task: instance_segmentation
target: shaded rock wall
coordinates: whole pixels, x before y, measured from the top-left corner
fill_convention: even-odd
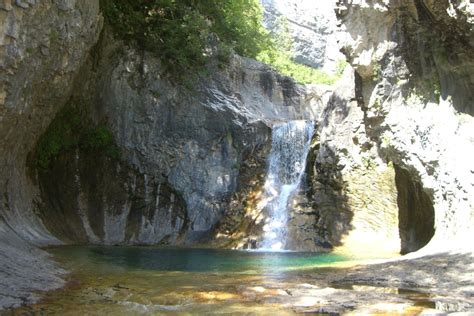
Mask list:
[[[70,6],[61,1],[29,3],[19,2],[12,6],[8,0],[0,12],[2,24],[1,36],[2,84],[0,88],[0,115],[2,122],[0,127],[1,141],[0,145],[1,157],[0,166],[1,206],[0,213],[4,220],[25,239],[38,243],[54,241],[31,212],[33,201],[38,193],[25,171],[27,154],[33,147],[36,141],[57,112],[69,97],[72,91],[72,82],[80,67],[84,62],[91,47],[97,39],[101,26],[101,20],[99,13],[98,1],[84,2],[68,2]]]
[[[423,247],[430,241],[434,234],[434,211],[432,203],[430,199],[422,189],[419,183],[415,182],[407,171],[395,166],[398,197],[397,197],[399,209],[399,227],[401,242],[401,254],[415,251]]]
[[[56,113],[69,97],[72,91],[72,82],[80,67],[84,62],[101,29],[98,1],[3,1],[0,5],[0,138],[0,246],[2,254],[0,268],[0,307],[15,305],[37,299],[37,295],[31,294],[31,290],[46,290],[60,286],[63,281],[56,276],[60,271],[48,258],[47,254],[28,244],[24,241],[36,244],[59,243],[58,239],[51,235],[33,211],[39,192],[38,188],[27,174],[26,167],[27,155]]]
[[[275,121],[295,119],[314,119],[321,104],[317,99],[307,95],[305,88],[296,84],[289,78],[278,75],[262,64],[235,55],[225,68],[213,63],[208,65],[209,75],[190,74],[186,81],[176,81],[163,71],[158,59],[149,54],[125,47],[105,31],[89,60],[82,70],[71,103],[83,105],[94,122],[108,125],[121,152],[122,161],[118,163],[104,157],[97,157],[78,150],[70,150],[56,160],[50,170],[38,173],[44,203],[38,208],[44,222],[62,241],[116,244],[154,244],[158,243],[187,244],[209,240],[219,222],[228,212],[232,196],[242,182],[240,174],[245,174],[245,160],[257,148],[266,146],[270,141],[270,126]],[[60,223],[69,223],[66,227]]]
[[[392,161],[407,173],[413,182],[418,182],[433,205],[435,234],[427,249],[434,251],[456,248],[472,248],[466,241],[474,224],[474,172],[470,158],[474,152],[474,122],[470,108],[472,104],[472,89],[464,88],[472,85],[472,66],[473,32],[473,6],[467,1],[339,1],[338,16],[341,21],[339,40],[344,52],[360,78],[357,100],[364,111],[364,125],[366,133],[386,161]],[[423,212],[416,207],[409,212]]]
[[[175,244],[187,227],[186,205],[181,196],[169,186],[165,179],[157,179],[141,174],[126,164],[97,153],[76,149],[58,156],[51,169],[39,171],[39,180],[43,201],[36,211],[50,232],[63,241],[69,243],[91,243],[120,244],[126,242],[141,244],[171,243]]]
[[[364,113],[357,102],[354,72],[349,67],[325,103],[326,104],[317,123],[317,129],[308,161],[308,169],[307,198],[310,202],[312,220],[307,222],[307,226],[312,225],[312,229],[307,231],[307,238],[313,240],[320,250],[341,247],[347,252],[374,254],[395,253],[400,250],[400,241],[398,231],[398,211],[393,167],[388,165],[381,160],[364,129]]]

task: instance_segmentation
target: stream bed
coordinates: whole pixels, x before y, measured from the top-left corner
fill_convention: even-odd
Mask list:
[[[337,298],[346,298],[353,294],[355,304],[359,293],[350,287],[343,288],[329,285],[328,280],[344,272],[344,265],[352,259],[341,255],[291,252],[259,252],[230,250],[135,247],[69,246],[48,249],[60,264],[71,272],[67,277],[68,282],[64,288],[47,293],[39,303],[10,311],[15,315],[174,315],[201,314],[235,314],[266,315],[274,313],[281,315],[291,315],[298,312],[331,313],[330,304],[348,311],[352,310],[357,306],[343,305]],[[378,292],[368,288],[371,295],[377,295],[383,303],[389,298],[404,305],[403,312],[409,314],[430,307],[428,297],[422,293],[403,293],[397,290],[384,289]],[[362,297],[368,301],[370,296]]]

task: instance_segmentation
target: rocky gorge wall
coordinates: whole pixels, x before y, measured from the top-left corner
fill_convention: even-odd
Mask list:
[[[72,91],[71,84],[85,60],[91,47],[97,40],[102,23],[99,13],[98,1],[1,1],[0,6],[0,56],[1,61],[0,78],[0,243],[1,252],[0,261],[1,270],[0,307],[16,305],[33,300],[39,296],[32,291],[52,289],[61,285],[63,281],[57,276],[61,274],[61,269],[48,260],[48,255],[32,245],[58,244],[59,240],[51,235],[33,211],[35,201],[40,194],[39,189],[27,175],[26,168],[27,155],[33,148],[38,137],[47,127],[56,113],[68,99]]]
[[[235,55],[224,69],[216,64],[209,65],[209,75],[194,77],[188,82],[176,82],[164,73],[158,60],[150,54],[137,51],[112,38],[109,31],[103,31],[98,1],[8,2],[1,7],[2,37],[1,171],[0,244],[2,250],[1,265],[0,307],[13,306],[38,299],[33,290],[56,288],[64,283],[59,277],[63,271],[48,259],[48,255],[35,247],[68,243],[119,244],[187,244],[208,240],[227,210],[233,193],[246,184],[241,175],[257,153],[264,152],[269,143],[270,127],[273,121],[293,119],[313,119],[322,105],[319,99],[307,95],[305,87],[297,85],[289,78],[280,76],[262,64]],[[67,116],[91,137],[92,147],[84,147],[81,141],[70,144],[56,144],[57,128],[69,136],[79,132],[60,119]],[[48,158],[48,163],[43,166],[37,162],[38,149],[42,141],[54,146],[66,146]],[[109,156],[97,146],[110,134],[121,158]],[[105,127],[101,134],[87,133]],[[68,114],[78,112],[77,118]]]
[[[50,243],[54,241],[44,229],[32,212],[34,199],[39,193],[35,186],[26,174],[26,160],[28,152],[32,150],[38,137],[47,127],[56,113],[66,101],[72,93],[72,83],[80,68],[84,63],[90,49],[97,40],[102,23],[97,0],[89,3],[70,1],[57,1],[50,3],[29,3],[20,1],[13,5],[7,0],[0,11],[2,18],[2,42],[1,133],[1,176],[2,186],[1,205],[1,215],[5,222],[23,238],[36,243]]]
[[[382,161],[376,149],[372,144],[364,129],[364,114],[357,101],[354,81],[356,75],[348,66],[343,77],[336,85],[317,121],[317,127],[307,167],[307,199],[311,202],[310,207],[306,206],[307,212],[312,209],[313,219],[306,222],[313,223],[315,230],[313,237],[322,248],[338,249],[342,252],[371,255],[397,254],[400,249],[400,240],[398,228],[398,220],[397,191],[395,181],[395,174],[393,166]]]
[[[106,157],[93,163],[97,156],[80,150],[70,151],[54,161],[52,169],[39,172],[40,187],[46,199],[39,212],[46,223],[52,210],[57,216],[56,223],[51,223],[50,228],[68,241],[114,244],[128,243],[137,244],[193,244],[210,238],[215,227],[228,210],[231,196],[238,189],[239,177],[248,157],[258,149],[269,145],[272,121],[313,118],[320,104],[306,100],[305,89],[288,78],[281,77],[262,64],[235,56],[223,71],[216,65],[208,65],[209,75],[194,77],[191,73],[189,82],[175,82],[163,72],[158,59],[147,53],[141,54],[118,43],[105,31],[102,40],[95,49],[96,59],[91,61],[81,74],[81,82],[87,83],[78,87],[70,103],[84,105],[95,122],[105,124],[110,130],[121,153],[121,163]],[[62,179],[60,183],[51,179]]]
[[[394,166],[383,161],[365,132],[364,123],[364,114],[356,99],[353,71],[348,67],[343,77],[335,87],[319,86],[308,87],[308,93],[324,104],[314,119],[317,127],[313,137],[303,182],[295,196],[290,200],[288,228],[286,243],[288,249],[304,251],[320,251],[324,252],[336,250],[357,255],[379,256],[384,255],[395,255],[400,252],[401,246],[399,230],[399,208],[397,204],[397,191]],[[268,153],[268,148],[263,148],[263,153],[251,160],[249,169],[250,175],[242,191],[238,191],[230,204],[232,210],[228,214],[231,219],[225,219],[223,225],[219,226],[214,236],[219,246],[235,248],[253,248],[262,241],[262,228],[268,215],[265,211],[264,187],[265,181],[265,157]]]
[[[395,165],[397,182],[399,188],[398,203],[400,207],[400,227],[402,247],[406,251],[416,250],[434,234],[425,251],[438,251],[458,249],[473,249],[467,241],[472,230],[474,212],[473,203],[474,178],[471,157],[474,152],[472,106],[473,102],[472,87],[474,34],[473,27],[473,6],[467,1],[339,1],[337,12],[341,23],[338,37],[343,51],[357,72],[356,82],[357,100],[364,113],[364,129],[384,161],[391,161]],[[420,229],[425,232],[418,235],[412,232]]]
[[[189,82],[178,82],[165,73],[156,56],[127,46],[113,37],[107,26],[103,28],[98,1],[58,0],[53,2],[35,1],[0,2],[1,47],[0,126],[0,276],[0,307],[17,305],[37,299],[30,291],[62,286],[61,271],[38,246],[71,243],[113,244],[197,244],[223,247],[252,248],[259,240],[265,215],[259,205],[271,141],[271,124],[282,120],[309,119],[315,122],[317,130],[312,141],[305,180],[293,202],[288,229],[289,247],[296,250],[329,251],[341,246],[347,251],[371,251],[378,254],[416,251],[428,243],[427,251],[441,251],[465,247],[473,224],[473,168],[470,162],[473,152],[472,87],[472,10],[466,1],[338,1],[339,42],[355,71],[347,69],[342,80],[334,87],[298,85],[256,61],[234,56],[224,68],[213,62],[208,65],[208,74],[190,74]],[[53,121],[66,111],[79,108],[78,120],[92,128],[105,127],[120,155],[109,155],[99,148],[74,145],[54,156],[46,168],[39,168],[33,159],[40,139],[55,127]]]

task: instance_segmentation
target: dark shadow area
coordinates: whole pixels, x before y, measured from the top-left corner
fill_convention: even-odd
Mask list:
[[[416,90],[437,103],[440,96],[444,99],[451,97],[456,110],[463,113],[474,115],[474,91],[472,87],[474,80],[474,60],[473,47],[474,39],[470,24],[459,14],[459,18],[453,18],[447,14],[449,6],[448,1],[436,1],[414,0],[417,17],[410,11],[409,6],[402,7],[398,14],[397,20],[392,31],[392,39],[399,44],[399,53],[403,56],[407,66],[414,77],[411,81],[415,83]]]
[[[145,243],[172,243],[182,235],[187,228],[188,222],[185,202],[180,194],[171,187],[165,178],[148,177],[127,165],[93,151],[85,151],[78,148],[74,148],[60,154],[48,169],[39,169],[37,179],[41,192],[41,203],[37,202],[35,211],[49,231],[56,237],[65,242],[74,244],[103,243],[117,244],[128,243],[138,244]],[[152,225],[159,225],[164,228],[156,234],[148,236],[149,240],[141,239],[144,221]]]
[[[343,237],[349,233],[353,228],[351,224],[354,215],[348,203],[348,198],[346,194],[346,185],[341,172],[342,168],[337,153],[325,144],[318,144],[310,150],[307,161],[306,178],[306,182],[303,188],[306,198],[301,200],[297,205],[308,218],[311,214],[313,225],[299,223],[299,226],[305,227],[304,231],[308,231],[308,226],[312,226],[310,231],[313,235],[313,239],[317,247],[321,250],[329,250],[336,246],[340,246]],[[305,200],[310,203],[304,205]]]
[[[435,231],[434,226],[434,210],[433,205],[429,197],[423,190],[421,184],[413,180],[408,171],[394,164],[395,170],[395,178],[398,195],[397,201],[399,208],[399,230],[401,242],[401,253],[404,254],[415,251],[423,247],[430,241],[433,236]]]

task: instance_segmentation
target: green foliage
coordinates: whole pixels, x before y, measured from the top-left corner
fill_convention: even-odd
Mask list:
[[[277,50],[272,52],[264,52],[258,56],[259,60],[272,66],[276,70],[284,75],[292,77],[298,82],[304,84],[324,84],[333,85],[339,78],[339,76],[329,74],[323,70],[314,68],[301,64],[299,64],[293,61],[289,52],[285,52]]]
[[[109,157],[115,159],[119,159],[119,150],[114,141],[113,136],[109,129],[104,125],[98,125],[98,126],[91,128],[85,130],[81,139],[80,146],[84,149],[89,151],[100,152],[104,153]]]
[[[338,62],[337,70],[334,75],[328,73],[321,69],[318,69],[294,62],[292,58],[292,52],[293,42],[291,38],[288,22],[283,16],[276,21],[276,29],[277,31],[270,34],[270,44],[265,46],[258,55],[257,59],[272,66],[274,69],[283,74],[293,78],[298,82],[304,84],[325,84],[332,85],[340,78],[346,65],[346,61]]]
[[[375,167],[376,165],[376,164],[371,157],[364,157],[366,156],[362,157],[362,162],[363,166],[367,169],[371,169]]]
[[[87,151],[91,151],[106,155],[115,159],[119,159],[119,152],[118,148],[115,144],[111,133],[104,125],[93,126],[91,121],[83,118],[84,116],[77,107],[70,106],[66,106],[66,108],[59,112],[46,131],[40,138],[36,147],[35,154],[35,160],[36,166],[42,169],[48,169],[51,163],[61,152],[66,152],[78,148]]]
[[[336,76],[341,77],[344,71],[348,64],[346,60],[345,59],[341,59],[337,61],[336,70]]]
[[[240,55],[257,59],[270,65],[276,70],[285,75],[290,76],[300,83],[315,83],[332,84],[341,76],[345,62],[338,65],[338,72],[333,75],[293,61],[291,51],[293,46],[287,21],[281,17],[279,23],[279,31],[269,34],[262,26],[262,9],[258,0],[101,0],[101,9],[106,20],[120,38],[158,56],[167,70],[178,77],[200,72],[215,50],[220,63],[225,63],[233,50]],[[218,43],[212,43],[213,33],[219,38]]]
[[[375,63],[373,67],[373,81],[378,81],[380,78],[382,73],[382,69],[380,64],[379,63]]]
[[[261,7],[258,0],[234,0],[230,1],[214,0],[196,0],[191,2],[211,23],[211,31],[218,35],[222,43],[233,50],[240,55],[255,58],[261,50],[267,48],[270,44],[270,39],[267,32],[262,25],[262,19],[263,15]]]
[[[260,61],[270,64],[274,69],[283,74],[291,77],[300,84],[323,84],[332,85],[341,77],[342,73],[330,74],[323,70],[311,67],[294,62],[289,54],[285,52],[277,51],[273,56],[263,54],[258,57]]]
[[[156,54],[165,66],[175,74],[202,67],[209,57],[212,49],[210,41],[212,34],[216,34],[220,40],[217,48],[221,54],[221,59],[225,61],[231,49],[244,56],[255,57],[268,44],[267,35],[261,24],[262,15],[261,8],[257,0],[234,0],[230,1],[208,0],[101,0],[101,8],[106,20],[113,28],[116,34],[126,41]]]

